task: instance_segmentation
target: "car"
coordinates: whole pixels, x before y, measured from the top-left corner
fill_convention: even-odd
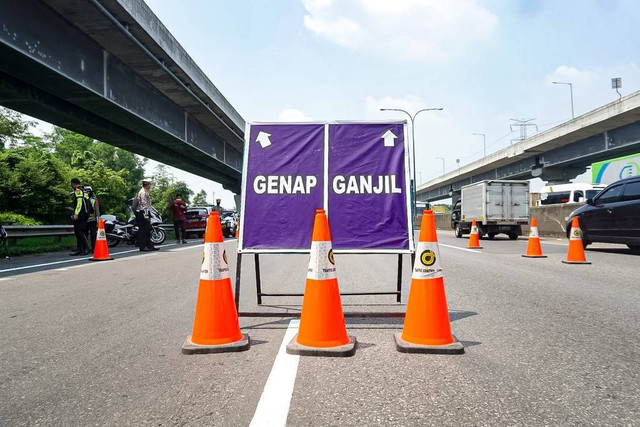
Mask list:
[[[585,205],[577,209],[570,214],[566,225],[567,237],[569,236],[572,221],[574,217],[578,218],[580,227],[582,231],[582,241],[585,248],[593,242],[600,242],[626,244],[633,252],[640,252],[640,176],[630,177],[613,183],[606,187],[594,197],[587,199]]]
[[[185,225],[185,229],[187,237],[195,235],[198,237],[203,237],[205,231],[207,219],[210,214],[214,209],[214,206],[194,206],[188,208],[185,213],[186,218]],[[233,227],[229,225],[229,221],[224,220],[224,214],[221,217],[221,224],[223,236],[228,237],[233,237],[235,233],[235,224]]]

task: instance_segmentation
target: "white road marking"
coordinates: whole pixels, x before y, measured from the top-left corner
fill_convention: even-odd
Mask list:
[[[57,271],[66,271],[70,268],[67,267],[62,268],[54,269]]]
[[[0,273],[16,271],[48,266],[81,261],[86,261],[92,258],[82,258],[78,258],[51,262],[24,266],[0,270]],[[109,254],[112,256],[118,256],[124,254],[135,252],[139,251],[139,249],[135,249]],[[162,245],[165,247],[176,245],[174,244]],[[75,266],[72,268],[76,268],[79,266]],[[95,265],[93,264],[85,264],[88,265]],[[57,269],[63,271],[65,270]]]
[[[10,277],[6,277],[8,278],[0,278],[0,281],[7,281],[13,279]]]
[[[274,426],[285,426],[288,415],[296,377],[297,375],[298,365],[300,356],[286,353],[286,346],[296,334],[298,332],[300,320],[296,319],[290,321],[289,325],[285,333],[278,353],[251,422],[249,427]]]
[[[439,243],[439,246],[442,246],[455,249],[466,251],[474,253],[482,253],[481,251],[477,250],[470,249],[456,246]]]
[[[196,244],[198,245],[194,245],[171,250],[168,252],[174,252],[186,250],[195,248],[199,248],[203,246],[203,244]]]

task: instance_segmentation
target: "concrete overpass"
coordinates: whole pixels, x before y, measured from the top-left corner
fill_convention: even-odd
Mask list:
[[[202,71],[142,0],[7,0],[0,4],[0,104],[21,112],[218,182],[235,193],[240,192],[244,120]]]
[[[640,90],[573,119],[501,150],[486,157],[419,186],[417,192],[417,201],[434,201],[450,197],[451,190],[457,194],[462,186],[488,179],[525,179],[534,178],[538,172],[541,179],[551,182],[566,182],[584,172],[591,163],[624,155],[640,152]]]

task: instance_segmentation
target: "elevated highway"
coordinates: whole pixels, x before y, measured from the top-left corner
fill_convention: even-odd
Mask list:
[[[227,189],[239,193],[242,161],[244,120],[180,45],[142,0],[9,0],[0,3],[0,104],[24,113],[221,183]]]
[[[459,192],[462,186],[488,179],[529,179],[537,176],[549,182],[566,182],[584,172],[591,163],[640,151],[640,91],[638,91],[524,140],[424,184],[417,188],[417,201],[434,201],[447,198]]]

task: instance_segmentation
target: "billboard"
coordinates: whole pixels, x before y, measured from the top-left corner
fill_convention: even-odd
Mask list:
[[[593,184],[610,184],[621,179],[630,177],[640,175],[640,153],[632,155],[616,158],[610,160],[594,163],[591,165],[592,175],[592,180]]]
[[[309,252],[315,209],[326,209],[332,232],[334,252],[374,253],[407,253],[413,251],[414,246],[411,222],[408,162],[405,122],[383,122],[371,123],[349,122],[317,123],[249,123],[245,135],[245,158],[243,170],[240,252]]]

